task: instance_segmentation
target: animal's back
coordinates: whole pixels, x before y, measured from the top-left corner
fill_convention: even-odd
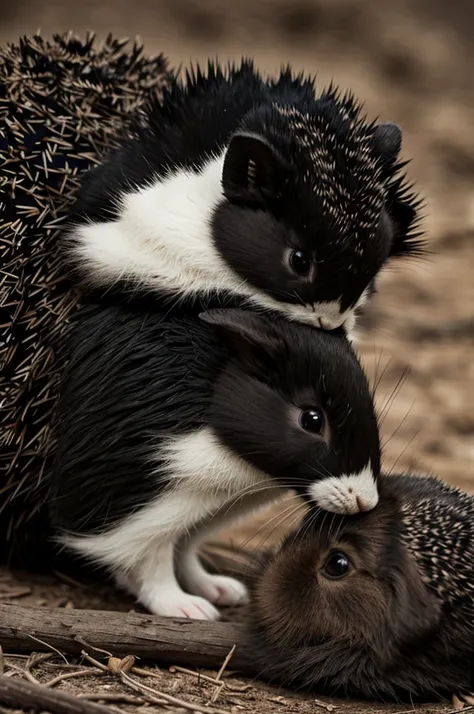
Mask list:
[[[56,526],[86,532],[108,525],[143,504],[166,485],[166,479],[159,475],[159,434],[185,434],[203,425],[213,382],[226,354],[207,325],[186,315],[168,317],[155,312],[142,313],[121,308],[92,306],[79,311],[70,333],[66,353],[68,361],[58,408],[55,435],[57,439],[56,456],[51,476],[55,496],[52,508]]]
[[[403,507],[403,517],[406,530],[406,543],[428,578],[431,588],[435,590],[441,598],[452,603],[465,600],[469,612],[474,616],[474,497],[433,477],[426,478],[403,476],[403,486],[406,496]]]
[[[312,79],[293,75],[290,69],[283,71],[276,80],[266,80],[255,70],[253,62],[248,61],[227,70],[210,62],[206,74],[200,69],[187,74],[185,83],[175,82],[165,94],[162,101],[150,103],[145,114],[145,120],[136,126],[136,137],[125,141],[109,162],[90,174],[80,190],[74,212],[76,216],[85,211],[89,218],[108,220],[116,211],[116,197],[127,188],[146,185],[155,177],[178,167],[199,170],[211,157],[222,150],[246,113],[253,109],[268,106],[275,102],[296,107],[303,111],[315,101],[315,88]]]

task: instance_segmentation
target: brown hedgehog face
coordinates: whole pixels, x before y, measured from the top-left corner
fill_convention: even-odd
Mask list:
[[[474,594],[472,589],[474,544],[474,498],[446,485],[434,478],[398,475],[382,477],[380,481],[380,502],[372,511],[349,517],[340,517],[318,511],[310,512],[299,529],[288,537],[279,552],[268,559],[254,587],[252,644],[256,666],[270,678],[284,684],[344,696],[351,694],[384,701],[431,701],[471,691],[474,656]]]
[[[332,641],[347,642],[376,651],[384,663],[395,662],[402,648],[428,633],[437,625],[441,611],[441,603],[425,584],[423,574],[405,543],[403,535],[404,528],[396,495],[386,487],[387,478],[382,478],[380,503],[371,511],[348,517],[330,514],[320,510],[311,511],[298,531],[287,538],[281,550],[268,565],[256,593],[257,607],[271,634],[280,641],[291,646]],[[298,592],[298,608],[294,607],[295,592]]]

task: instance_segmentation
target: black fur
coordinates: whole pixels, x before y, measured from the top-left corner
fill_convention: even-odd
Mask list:
[[[416,230],[420,203],[401,172],[403,165],[398,158],[402,136],[397,127],[366,122],[355,99],[349,95],[341,96],[332,86],[317,95],[313,80],[286,70],[275,80],[263,80],[250,61],[244,61],[239,68],[224,69],[210,62],[206,75],[199,68],[165,94],[164,103],[151,105],[147,117],[136,126],[134,139],[125,139],[122,148],[88,176],[80,192],[72,219],[78,222],[84,219],[109,220],[117,213],[116,198],[132,186],[142,186],[170,168],[185,167],[198,172],[212,155],[229,145],[222,179],[225,199],[215,211],[211,237],[222,256],[238,275],[282,303],[310,304],[341,299],[341,312],[355,304],[389,258],[419,253],[423,244]],[[290,253],[299,250],[309,253],[312,267],[308,277],[297,275],[288,263]],[[127,288],[118,281],[108,289],[123,295]],[[74,265],[80,276],[83,266]]]
[[[257,670],[267,678],[289,685],[339,695],[360,696],[382,700],[433,700],[474,690],[474,498],[447,486],[435,479],[402,475],[380,478],[380,503],[370,512],[351,517],[329,517],[321,513],[310,513],[300,529],[289,536],[278,555],[269,557],[254,586],[253,621],[249,630],[248,652]],[[319,572],[329,552],[343,550],[352,557],[352,573],[339,582],[328,583]]]
[[[91,306],[78,311],[69,337],[66,368],[56,421],[57,451],[51,478],[54,496],[51,505],[55,526],[76,532],[102,531],[151,501],[169,483],[166,465],[158,460],[163,437],[186,434],[202,426],[211,425],[221,441],[259,469],[267,472],[283,485],[303,492],[308,484],[330,474],[357,473],[370,461],[376,478],[380,467],[377,423],[367,380],[345,335],[329,334],[300,325],[239,310],[210,311],[200,321],[191,316],[166,316],[117,307]],[[320,405],[327,416],[328,432],[324,438],[304,431],[298,424],[299,409]]]

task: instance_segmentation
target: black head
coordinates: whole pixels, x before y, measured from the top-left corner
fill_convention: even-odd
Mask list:
[[[282,486],[293,488],[329,511],[351,513],[371,508],[377,503],[377,479],[380,467],[380,450],[378,426],[371,394],[365,375],[344,333],[327,333],[303,325],[239,310],[226,309],[209,311],[200,315],[205,321],[216,326],[229,349],[231,357],[219,376],[212,401],[210,420],[221,441],[259,470],[277,479]]]
[[[372,698],[436,698],[470,690],[470,668],[474,663],[474,593],[472,564],[474,551],[474,500],[433,480],[401,475],[380,478],[380,501],[372,511],[348,517],[327,515],[319,511],[310,512],[300,528],[286,539],[279,553],[267,563],[255,587],[254,598],[256,642],[261,642],[257,656],[261,666],[271,663],[268,670],[280,681],[333,692],[357,694]],[[432,517],[427,517],[427,505]]]
[[[316,99],[309,100],[300,107],[275,102],[248,113],[231,139],[224,158],[222,181],[225,200],[217,209],[214,218],[214,239],[220,253],[242,279],[264,293],[264,304],[285,313],[289,317],[331,330],[343,324],[350,330],[354,323],[354,312],[363,305],[381,268],[392,258],[419,252],[421,244],[414,232],[419,202],[409,191],[400,173],[401,130],[394,124],[366,124],[360,114],[360,109],[351,97],[340,98],[331,88]]]

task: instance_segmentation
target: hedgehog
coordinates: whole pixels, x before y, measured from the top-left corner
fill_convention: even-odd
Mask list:
[[[467,695],[474,690],[474,497],[434,478],[401,474],[381,477],[379,503],[372,511],[352,516],[330,516],[320,511],[310,511],[296,532],[289,535],[276,555],[269,555],[255,577],[246,648],[256,670],[272,681],[336,695],[349,695],[382,700],[430,700],[459,695]]]
[[[84,179],[65,238],[64,254],[78,282],[93,300],[163,298],[168,308],[198,303],[199,309],[207,307],[202,301],[220,299],[223,305],[237,300],[252,309],[276,312],[284,317],[327,330],[342,329],[351,336],[358,313],[375,290],[377,276],[386,265],[399,259],[423,255],[425,242],[421,230],[423,198],[416,193],[404,172],[405,163],[400,158],[402,131],[397,125],[368,120],[355,96],[334,86],[318,88],[313,78],[285,68],[275,78],[264,78],[249,59],[227,68],[213,62],[189,71],[184,81],[175,82],[159,104],[150,102],[135,134]]]
[[[48,523],[43,507],[46,491],[44,476],[51,448],[50,425],[61,373],[61,366],[55,343],[80,301],[80,293],[64,275],[56,249],[58,235],[72,205],[82,174],[99,163],[104,154],[131,131],[132,118],[136,120],[145,101],[152,97],[158,104],[164,89],[173,79],[164,55],[146,58],[140,45],[108,36],[103,45],[98,47],[92,34],[81,40],[71,34],[56,35],[49,41],[37,35],[23,38],[0,51],[0,314],[0,492],[0,557],[3,561],[36,564]]]

